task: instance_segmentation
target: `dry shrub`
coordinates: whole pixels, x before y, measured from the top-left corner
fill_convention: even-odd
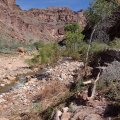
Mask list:
[[[43,91],[42,91],[33,97],[33,101],[36,102],[40,102],[42,107],[42,110],[44,110],[48,107],[52,105],[53,105],[53,106],[59,102],[60,102],[61,98],[64,98],[65,95],[68,94],[69,90],[66,86],[66,84],[65,86],[62,82],[58,81],[51,81],[51,83],[47,85],[46,86]]]

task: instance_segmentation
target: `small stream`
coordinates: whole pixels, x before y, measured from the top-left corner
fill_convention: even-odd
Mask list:
[[[0,87],[0,94],[10,92],[11,90],[18,89],[24,86],[27,81],[28,83],[28,81],[27,77],[23,76],[16,77],[16,80],[15,80],[11,83],[4,86],[5,87]]]
[[[0,87],[0,94],[6,93],[16,89],[18,89],[22,87],[24,87],[25,83],[27,83],[30,79],[29,80],[27,76],[33,77],[31,76],[33,76],[39,79],[41,79],[45,77],[47,77],[46,72],[46,70],[45,69],[41,69],[36,72],[27,73],[27,74],[18,75],[14,81],[9,84],[4,85],[6,86]]]

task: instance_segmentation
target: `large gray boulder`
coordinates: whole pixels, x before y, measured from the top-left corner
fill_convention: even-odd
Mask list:
[[[111,64],[106,67],[106,69],[104,69],[100,77],[100,80],[108,81],[115,80],[119,80],[120,82],[120,62],[116,61],[113,61]]]

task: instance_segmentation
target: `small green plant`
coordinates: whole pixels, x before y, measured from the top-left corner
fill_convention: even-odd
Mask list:
[[[91,48],[90,52],[93,53],[98,53],[104,51],[107,47],[108,49],[108,45],[104,43],[96,42],[92,42]]]
[[[70,91],[73,95],[74,94],[77,92],[81,92],[84,88],[85,87],[83,83],[83,80],[77,80],[74,84]]]
[[[88,62],[92,60],[94,57],[95,56],[99,55],[99,53],[103,52],[105,49],[109,47],[107,44],[98,42],[92,42],[91,44],[91,48],[89,52],[89,61]],[[80,58],[84,60],[85,59],[88,48],[88,44],[84,42],[83,41],[79,47]]]
[[[15,40],[6,40],[5,38],[1,37],[0,38],[0,52],[3,53],[11,53],[12,52],[19,47],[22,46],[22,43],[19,42]]]
[[[60,55],[60,53],[59,48],[57,44],[53,44],[49,43],[50,44],[41,44],[38,48],[38,54],[34,55],[30,62],[33,64],[40,64],[45,65],[54,63],[59,59]]]
[[[117,101],[115,100],[120,100],[120,88],[119,81],[115,80],[111,80],[113,81],[99,81],[97,85],[97,89],[103,96],[104,94],[104,97],[108,98],[106,99]]]
[[[80,59],[84,60],[85,58],[88,46],[89,45],[85,42],[81,42],[81,45],[79,46],[79,50],[78,50],[80,55]]]
[[[120,49],[120,38],[115,38],[115,40],[111,41],[109,44],[110,48]]]
[[[54,111],[54,108],[52,107],[48,107],[44,114],[44,119],[47,120],[52,120],[53,116],[52,115]]]
[[[37,103],[33,103],[32,107],[31,112],[38,113],[40,113],[42,110],[41,104],[36,102]]]
[[[79,92],[83,90],[84,84],[83,85],[83,80],[79,80],[79,82],[78,80],[76,84],[75,91],[78,92],[79,90]]]

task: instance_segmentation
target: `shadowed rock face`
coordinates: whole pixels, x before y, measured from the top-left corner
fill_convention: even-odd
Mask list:
[[[67,8],[63,7],[52,7],[45,9],[32,9],[27,11],[21,10],[19,6],[16,5],[16,1],[14,0],[1,0],[0,3],[0,30],[4,35],[4,33],[8,35],[12,38],[18,39],[22,41],[29,42],[37,41],[42,40],[48,41],[49,40],[54,40],[58,38],[62,38],[64,34],[64,30],[63,28],[66,23],[68,23],[79,22],[82,26],[83,28],[86,24],[86,20],[84,16],[84,12],[83,11],[79,12],[75,12]],[[11,30],[6,30],[9,29]]]

